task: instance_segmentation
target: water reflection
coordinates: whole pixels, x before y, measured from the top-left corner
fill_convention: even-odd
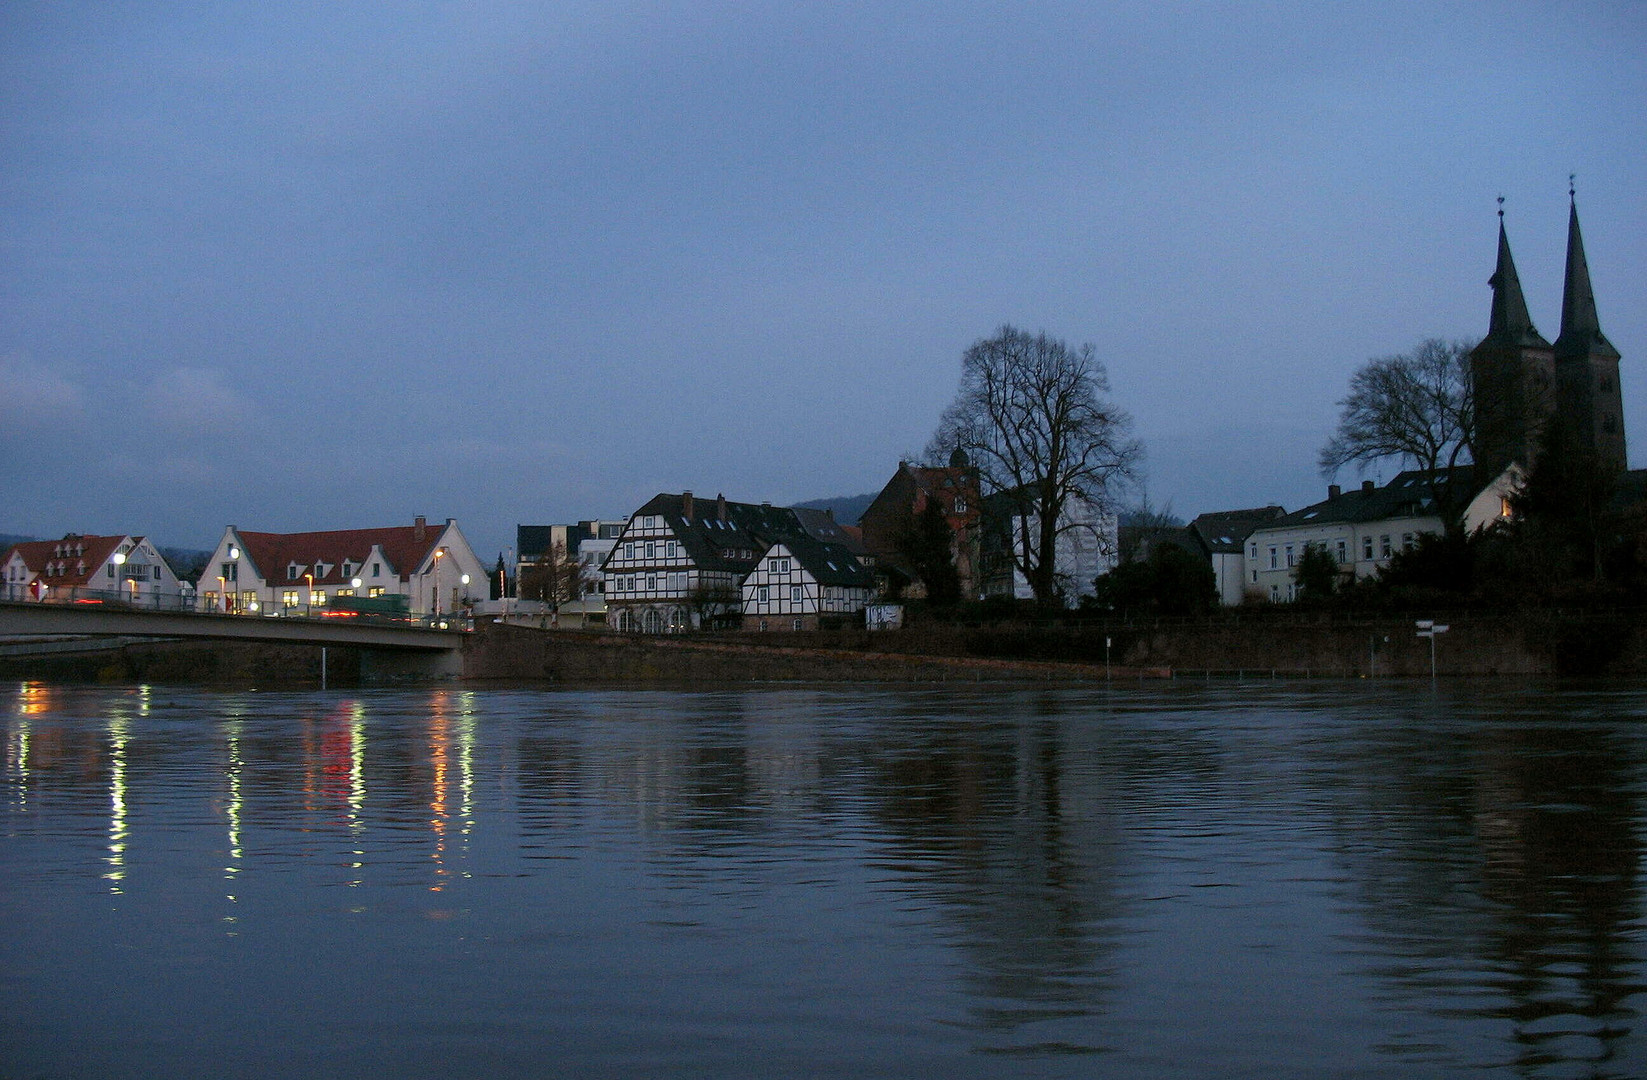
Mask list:
[[[1032,1073],[1099,1069],[1118,1075],[1196,1075],[1226,1056],[1257,1071],[1378,1071],[1624,1076],[1642,1073],[1643,927],[1640,864],[1647,694],[1551,690],[1515,697],[1415,693],[1398,687],[1246,693],[789,689],[690,693],[482,693],[448,688],[347,697],[53,688],[31,683],[9,698],[0,858],[40,904],[67,905],[88,874],[144,932],[156,958],[217,954],[187,934],[190,895],[210,893],[210,919],[248,950],[233,961],[252,974],[284,965],[288,939],[349,942],[346,951],[306,951],[314,975],[354,979],[408,1011],[399,1038],[430,1039],[431,1016],[389,973],[409,963],[457,999],[491,1001],[525,1031],[574,1022],[596,1031],[617,1008],[641,1045],[672,1045],[683,1032],[766,1049],[817,1029],[810,1064],[844,1024],[865,1024],[882,1062],[913,1056],[954,1075],[988,1075],[1000,1054]],[[689,1072],[741,1073],[709,1052]],[[340,916],[374,929],[363,939],[337,928]],[[0,986],[0,1011],[31,983]],[[107,911],[84,924],[91,950]],[[47,1027],[76,1033],[70,1011]],[[470,964],[479,940],[500,949]]]

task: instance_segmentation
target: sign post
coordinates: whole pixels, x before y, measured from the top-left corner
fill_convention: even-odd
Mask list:
[[[1429,639],[1430,649],[1432,682],[1436,677],[1436,647],[1435,640],[1437,635],[1447,632],[1451,628],[1445,624],[1438,624],[1431,620],[1417,620],[1417,637]]]

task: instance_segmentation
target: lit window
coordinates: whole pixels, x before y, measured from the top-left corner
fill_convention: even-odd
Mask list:
[[[282,592],[282,606],[285,608],[296,608],[299,604],[299,592],[296,590],[286,590]]]
[[[386,591],[384,587],[380,586],[373,586],[368,589],[368,598],[374,598],[384,596]]]

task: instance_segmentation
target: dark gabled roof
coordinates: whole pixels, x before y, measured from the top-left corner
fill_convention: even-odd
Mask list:
[[[854,556],[864,553],[861,528],[840,525],[829,511],[815,508],[793,507],[792,511],[801,527],[808,535],[821,544],[843,546]]]
[[[1464,465],[1449,469],[1404,471],[1383,487],[1357,487],[1259,526],[1254,531],[1325,524],[1370,522],[1394,518],[1436,516],[1440,513],[1436,493],[1450,486],[1460,486],[1472,497],[1480,490],[1474,483],[1474,466]],[[1455,500],[1460,511],[1468,499]]]
[[[1271,523],[1285,516],[1285,510],[1277,504],[1263,507],[1201,514],[1190,523],[1189,528],[1209,554],[1241,554],[1246,539],[1254,529]]]
[[[782,544],[800,564],[802,568],[821,584],[860,588],[872,588],[875,581],[874,574],[862,565],[851,550],[843,544],[821,542],[802,531],[794,535],[773,540],[773,544]]]
[[[1554,349],[1559,357],[1592,356],[1616,360],[1621,355],[1601,332],[1577,214],[1575,197],[1570,204],[1568,245],[1562,309],[1561,329]]]
[[[854,532],[836,524],[827,511],[779,507],[659,493],[631,516],[660,516],[698,568],[746,574],[773,544],[782,543],[816,579],[826,584],[865,585],[873,580],[856,557],[862,541]]]

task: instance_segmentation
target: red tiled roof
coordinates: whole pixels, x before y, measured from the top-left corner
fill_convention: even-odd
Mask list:
[[[327,573],[314,579],[316,585],[342,585],[348,582],[341,569],[345,560],[352,565],[350,577],[357,576],[375,546],[381,548],[388,572],[397,578],[408,576],[426,560],[444,532],[445,524],[422,526],[422,538],[418,539],[419,526],[283,534],[234,530],[258,574],[269,584],[288,582],[287,567],[294,564],[301,567],[299,581],[318,564],[327,565]],[[205,580],[215,577],[215,567],[208,567]]]
[[[30,572],[36,575],[48,586],[71,588],[94,584],[93,579],[121,543],[127,540],[128,536],[95,536],[70,534],[59,540],[21,542],[13,545],[2,561],[9,561],[13,553],[20,555]],[[134,543],[142,543],[142,537],[131,537]]]

